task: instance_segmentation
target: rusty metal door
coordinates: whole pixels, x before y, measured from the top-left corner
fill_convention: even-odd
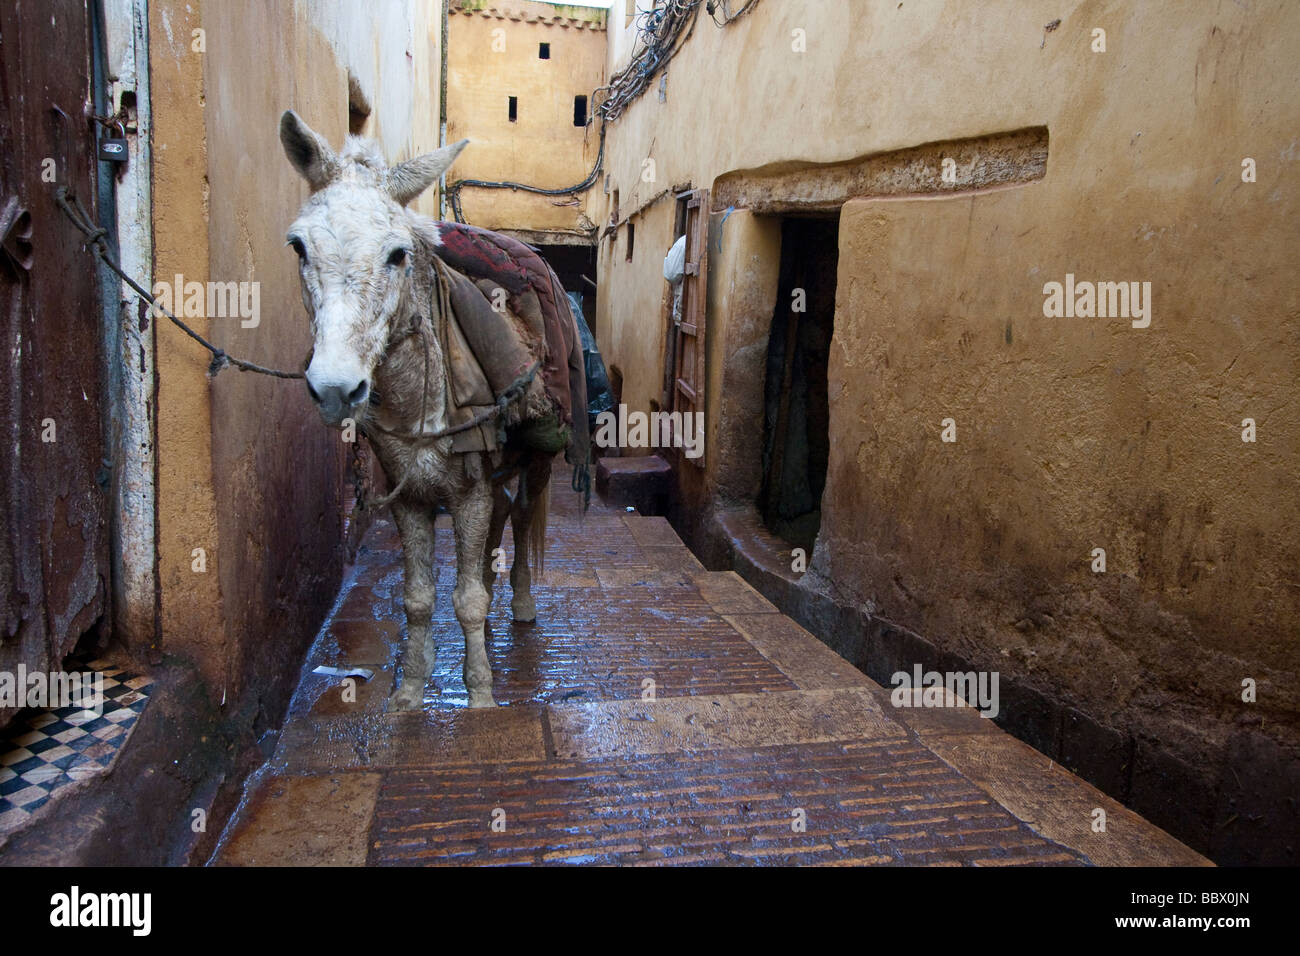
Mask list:
[[[105,620],[109,594],[107,502],[99,485],[106,480],[102,426],[100,307],[94,262],[55,205],[55,188],[66,184],[94,214],[95,149],[92,130],[90,21],[86,0],[6,0],[0,4],[0,225],[4,230],[0,255],[0,323],[4,367],[0,375],[0,424],[4,442],[0,486],[0,671],[57,669],[83,633]],[[16,711],[0,707],[0,725]]]
[[[708,189],[697,189],[691,195],[686,207],[685,260],[680,317],[675,326],[674,381],[671,411],[689,414],[704,410],[705,368],[705,339],[708,231]],[[685,459],[703,468],[704,455]]]

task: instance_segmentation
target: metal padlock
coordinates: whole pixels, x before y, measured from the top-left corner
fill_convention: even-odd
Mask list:
[[[129,160],[129,147],[124,124],[118,122],[117,126],[121,133],[121,137],[102,137],[98,143],[98,159],[106,161],[124,163]]]

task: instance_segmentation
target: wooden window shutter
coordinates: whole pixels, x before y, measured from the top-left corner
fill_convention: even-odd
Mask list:
[[[689,414],[705,411],[705,344],[709,190],[697,189],[692,192],[686,206],[685,261],[680,318],[675,324],[675,338],[672,401],[671,411]],[[685,459],[700,467],[704,465],[705,455]]]

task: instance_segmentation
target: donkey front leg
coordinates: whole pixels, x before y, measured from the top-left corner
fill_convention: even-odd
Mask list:
[[[398,527],[404,555],[404,600],[407,623],[407,634],[400,656],[402,679],[390,699],[390,710],[416,710],[422,705],[425,687],[432,672],[436,656],[436,647],[431,630],[431,618],[435,603],[435,518],[430,508],[398,500],[392,503],[392,512]]]
[[[496,706],[492,694],[492,674],[485,647],[484,625],[490,602],[489,594],[483,582],[483,560],[493,512],[492,487],[485,481],[475,482],[463,498],[451,506],[457,553],[457,577],[453,597],[453,604],[465,638],[464,678],[472,708]]]

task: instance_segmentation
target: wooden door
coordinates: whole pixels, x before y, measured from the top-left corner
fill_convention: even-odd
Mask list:
[[[0,230],[0,334],[4,367],[0,374],[0,420],[5,452],[0,458],[0,671],[57,670],[82,634],[107,618],[109,592],[107,473],[102,413],[100,307],[95,258],[83,251],[81,238],[55,204],[56,188],[66,185],[95,216],[95,148],[91,104],[90,20],[87,0],[5,0],[0,5]],[[17,711],[0,708],[0,725]]]
[[[696,189],[686,203],[685,260],[680,317],[675,323],[673,386],[671,411],[692,414],[705,411],[705,340],[707,285],[708,220],[708,189]],[[705,454],[687,460],[700,467],[704,466]]]

